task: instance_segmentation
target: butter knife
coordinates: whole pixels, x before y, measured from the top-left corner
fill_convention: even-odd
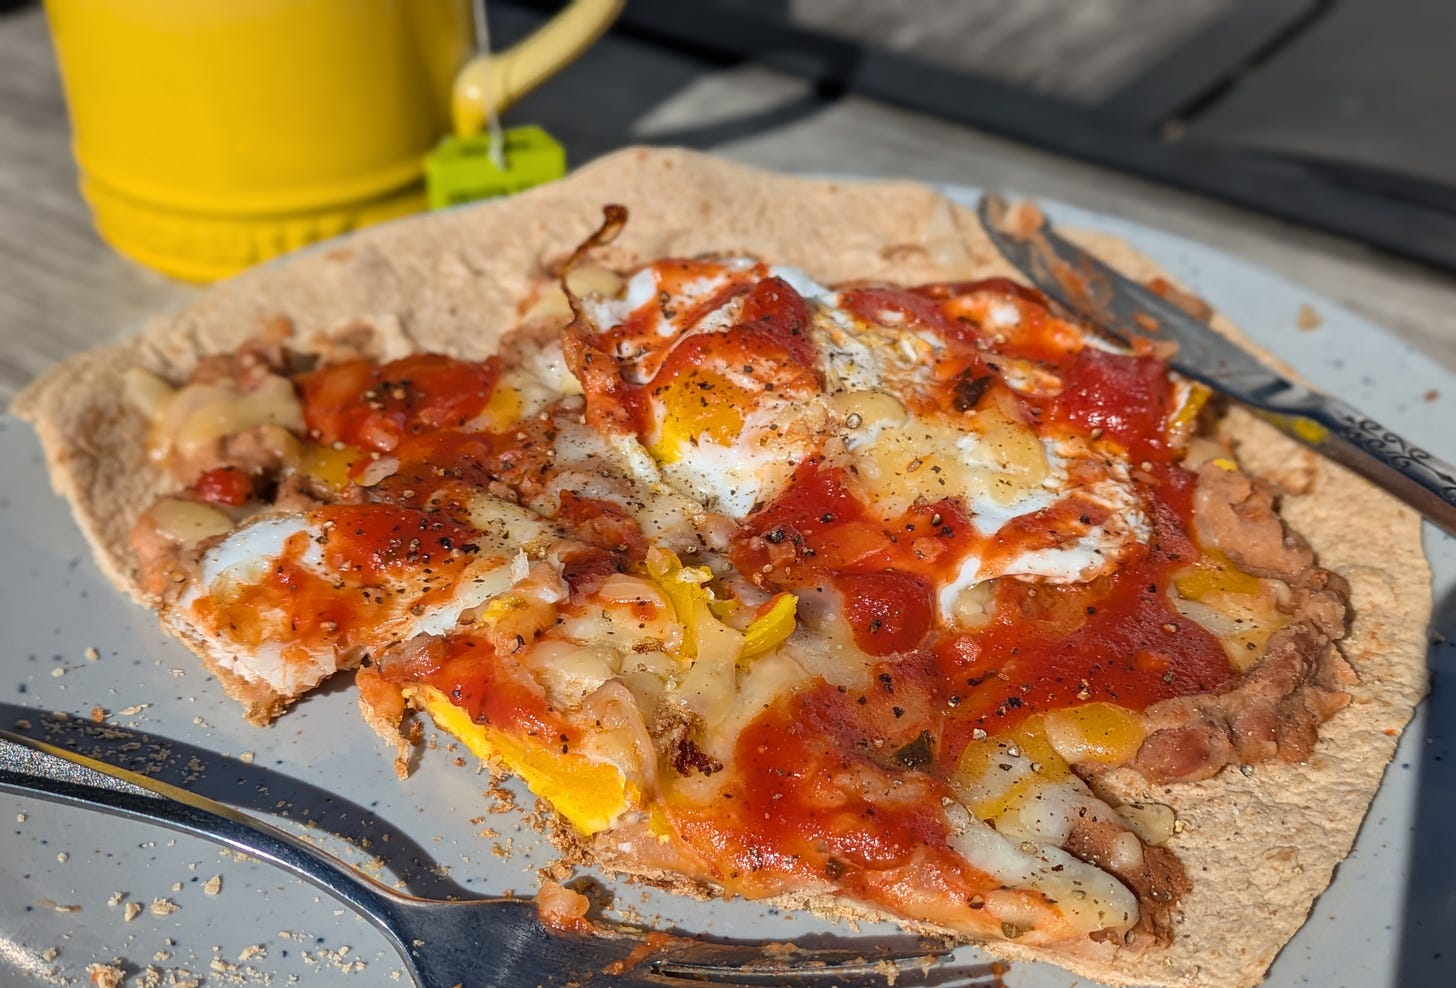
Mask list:
[[[1125,345],[1144,339],[1162,351],[1172,350],[1166,361],[1177,373],[1232,397],[1291,437],[1365,477],[1418,511],[1450,535],[1456,535],[1456,467],[1415,445],[1343,401],[1291,381],[1167,299],[1123,275],[1059,236],[1045,218],[1030,210],[1013,212],[999,196],[983,195],[977,209],[982,224],[996,248],[1042,292],[1063,307]]]

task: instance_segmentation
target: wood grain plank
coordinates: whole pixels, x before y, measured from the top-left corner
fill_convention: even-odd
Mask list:
[[[1273,269],[1361,311],[1456,369],[1456,281],[1338,240],[981,134],[969,129],[858,97],[826,98],[798,79],[752,65],[733,68],[629,38],[611,36],[511,112],[509,123],[542,122],[566,144],[577,163],[613,148],[640,142],[685,144],[776,169],[892,176],[991,185],[1029,195],[1056,198],[1190,236]],[[59,359],[132,328],[147,316],[178,304],[198,290],[163,278],[116,255],[97,238],[76,187],[63,101],[43,16],[35,7],[0,17],[0,402],[4,402],[37,373]],[[505,35],[522,33],[535,22],[520,11],[497,10]]]

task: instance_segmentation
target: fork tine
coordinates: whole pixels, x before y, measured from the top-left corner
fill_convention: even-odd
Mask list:
[[[941,984],[946,982],[936,974],[955,944],[939,938],[894,938],[868,942],[840,941],[826,946],[810,946],[799,943],[728,942],[694,941],[653,959],[648,963],[654,973],[665,977],[730,985],[786,984],[807,986],[891,983],[907,979],[926,984]],[[955,971],[953,981],[995,973],[984,963],[969,971]]]
[[[1000,965],[981,961],[964,963],[947,962],[944,951],[912,953],[853,951],[847,947],[827,950],[791,950],[781,959],[772,956],[746,962],[734,957],[721,964],[706,958],[691,961],[665,960],[651,966],[659,987],[675,982],[692,981],[724,986],[782,985],[791,988],[819,988],[906,984],[966,988],[1004,988],[999,977],[1005,969]]]

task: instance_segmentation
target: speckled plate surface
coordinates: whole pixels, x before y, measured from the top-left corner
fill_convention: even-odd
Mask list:
[[[24,424],[0,417],[0,725],[121,762],[281,823],[419,895],[530,892],[553,853],[516,809],[503,809],[485,774],[444,743],[425,751],[409,781],[396,781],[388,754],[360,719],[347,687],[323,689],[266,730],[247,724],[190,653],[103,580],[65,507],[49,490],[38,445]],[[289,875],[162,829],[34,800],[0,795],[0,984],[88,984],[87,965],[115,962],[134,984],[365,986],[398,984],[403,977],[392,949],[369,924]],[[1408,730],[1351,854],[1303,928],[1272,967],[1269,985],[1376,988],[1456,984],[1456,859],[1447,836],[1456,813],[1456,694],[1456,541],[1426,526],[1426,547],[1437,576],[1431,695]],[[1047,209],[1060,224],[1095,227],[1128,239],[1303,375],[1448,458],[1456,454],[1456,376],[1360,318],[1296,286],[1208,248],[1153,230],[1064,206]],[[610,884],[614,909],[630,918],[722,935],[786,936],[851,930],[742,903],[696,904]],[[1008,988],[1091,988],[1049,965],[1017,965],[1003,977]],[[1298,328],[1305,304],[1321,319],[1316,329]],[[951,189],[953,196],[974,203],[973,190]]]

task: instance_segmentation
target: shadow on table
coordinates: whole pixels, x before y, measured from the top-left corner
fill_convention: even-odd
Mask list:
[[[1433,643],[1430,650],[1431,691],[1427,702],[1426,737],[1418,766],[1418,787],[1403,915],[1397,918],[1400,941],[1398,974],[1393,983],[1402,986],[1456,985],[1456,848],[1452,848],[1456,827],[1456,727],[1456,590],[1438,602],[1432,625]]]
[[[746,63],[716,52],[646,40],[619,24],[565,69],[506,113],[506,124],[530,122],[542,125],[569,148],[573,165],[632,143],[675,146],[704,150],[807,119],[829,107],[844,91],[834,84],[810,85],[807,91],[764,108],[757,108],[724,118],[721,107],[681,100],[700,79]],[[490,16],[494,48],[503,50],[543,22],[552,5],[518,0],[513,4],[492,8]],[[849,77],[860,54],[855,46],[824,39],[795,54],[815,65],[824,66],[826,76]],[[643,125],[658,109],[676,100],[703,114],[707,122],[675,123],[670,121],[644,129]]]

